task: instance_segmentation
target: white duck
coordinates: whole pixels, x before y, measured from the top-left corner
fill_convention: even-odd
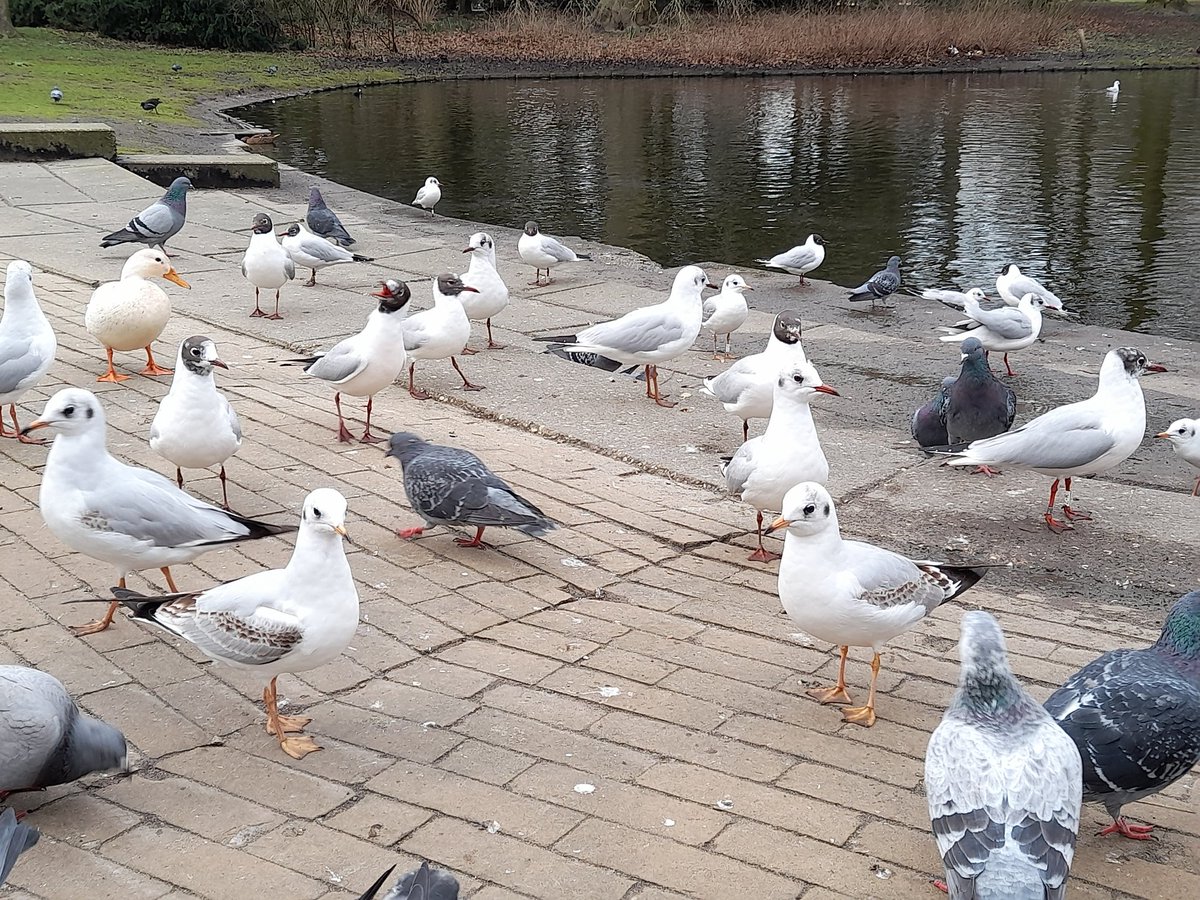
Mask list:
[[[499,314],[507,307],[509,300],[509,290],[498,272],[494,241],[488,233],[478,232],[471,236],[468,246],[463,252],[472,254],[468,271],[459,276],[463,284],[476,289],[477,293],[465,292],[459,295],[468,318],[472,320],[485,320],[488,336],[488,341],[485,349],[504,349],[504,345],[497,344],[492,337],[491,318]],[[470,355],[478,351],[465,347],[462,354]]]
[[[159,247],[140,249],[130,256],[123,267],[120,280],[101,284],[92,295],[85,312],[85,329],[105,347],[109,370],[96,381],[114,383],[126,380],[129,376],[116,373],[113,363],[113,351],[145,350],[148,362],[140,374],[151,376],[170,375],[173,371],[157,366],[150,346],[162,333],[171,314],[171,302],[167,294],[149,278],[161,277],[184,288],[191,288],[176,272],[167,254]]]

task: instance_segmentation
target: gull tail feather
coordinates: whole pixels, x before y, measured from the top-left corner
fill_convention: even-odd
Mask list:
[[[576,252],[577,259],[583,260],[592,261],[593,257],[591,253],[586,253]]]
[[[954,566],[932,561],[914,561],[916,565],[929,574],[937,578],[944,588],[950,591],[942,602],[947,602],[956,598],[979,582],[985,576],[986,569],[994,566]]]
[[[352,258],[354,262],[371,262],[375,261],[375,258],[366,256],[361,254],[353,253]]]
[[[547,347],[545,352],[578,364],[594,367],[606,371],[615,372],[623,368],[621,363],[591,351],[581,351],[573,350],[570,345],[552,344]]]

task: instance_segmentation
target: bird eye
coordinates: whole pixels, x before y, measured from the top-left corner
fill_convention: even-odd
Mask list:
[[[313,508],[313,517],[317,519],[321,518],[322,514],[319,509]]]
[[[809,516],[813,514],[816,509],[815,505],[810,503],[804,507],[803,512],[805,516]]]
[[[200,356],[201,351],[199,347],[194,347],[190,350],[193,356]]]
[[[1186,433],[1186,429],[1184,428],[1180,428],[1179,430],[1178,428],[1178,433],[1182,435]]]
[[[75,411],[75,407],[72,405],[63,408],[63,413],[64,417],[69,418],[73,415]]]
[[[798,384],[803,384],[804,380],[804,376],[796,373],[793,377],[794,382]]]

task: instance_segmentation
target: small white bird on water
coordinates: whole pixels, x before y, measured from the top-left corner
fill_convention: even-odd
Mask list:
[[[704,319],[701,327],[710,331],[713,337],[713,358],[719,360],[728,360],[733,358],[731,354],[731,334],[745,323],[749,313],[749,309],[744,295],[744,291],[753,290],[739,274],[732,273],[725,278],[720,293],[706,299],[703,304]],[[717,340],[719,335],[725,335],[725,350],[723,355],[717,353]]]
[[[840,396],[835,389],[823,383],[816,369],[806,360],[800,360],[782,369],[777,378],[773,408],[764,434],[744,443],[722,469],[728,491],[756,509],[758,548],[750,557],[750,561],[772,561],[780,556],[763,548],[763,511],[781,511],[787,491],[800,482],[826,483],[829,472],[828,462],[821,447],[809,405],[820,394]]]
[[[309,717],[281,715],[278,710],[277,675],[309,671],[333,661],[350,645],[359,621],[359,599],[344,548],[346,500],[338,491],[324,487],[311,492],[304,501],[294,552],[285,568],[264,571],[201,591],[149,597],[120,587],[112,591],[118,601],[133,611],[133,617],[156,625],[190,642],[213,661],[272,678],[262,693],[267,715],[266,732],[276,737],[282,750],[296,760],[322,748],[310,737],[298,733],[312,721]]]
[[[772,268],[777,268],[799,277],[798,287],[807,284],[804,276],[819,267],[824,261],[826,254],[826,242],[820,235],[815,233],[809,235],[804,243],[770,258],[755,260],[763,265]]]
[[[1120,80],[1115,80],[1112,85],[1106,88],[1106,93],[1111,99],[1116,100],[1118,97],[1120,90]]]
[[[428,211],[430,216],[434,216],[434,208],[442,197],[441,185],[437,177],[429,176],[424,184],[418,191],[412,204]]]
[[[1166,430],[1155,435],[1156,439],[1164,439],[1168,440],[1179,457],[1194,467],[1200,469],[1200,420],[1184,418],[1174,421]],[[1200,495],[1200,476],[1198,476],[1192,492],[1192,496]]]
[[[451,274],[441,274],[431,280],[434,307],[411,316],[403,322],[404,344],[409,360],[409,394],[417,400],[430,399],[431,394],[414,388],[415,368],[417,360],[437,360],[449,358],[453,367],[463,380],[462,389],[466,391],[481,391],[484,386],[471,383],[458,365],[456,356],[462,354],[471,334],[471,325],[461,299],[463,293],[478,293],[477,289],[464,284],[458,276]],[[394,282],[389,281],[384,284],[384,291],[392,291]]]
[[[488,338],[486,349],[504,349],[504,345],[494,342],[490,320],[504,311],[509,302],[509,290],[498,272],[494,241],[488,233],[478,232],[471,236],[468,245],[462,252],[472,254],[468,271],[459,276],[464,285],[474,288],[476,293],[466,292],[459,295],[468,318],[472,320],[485,320]],[[472,355],[478,351],[464,347],[463,355]]]
[[[312,273],[309,280],[304,282],[304,286],[316,286],[316,271],[332,266],[354,262],[372,262],[372,258],[355,253],[311,232],[299,223],[294,223],[289,226],[281,242],[282,246],[296,265],[312,269]]]
[[[528,264],[535,266],[536,276],[534,282],[529,285],[542,286],[541,271],[546,270],[546,286],[553,281],[549,270],[563,263],[593,259],[590,254],[578,253],[567,247],[555,238],[540,233],[538,223],[531,220],[526,223],[518,244],[518,253],[521,259]]]
[[[241,272],[255,287],[256,307],[249,317],[262,317],[275,320],[283,319],[279,310],[280,288],[295,277],[295,264],[288,252],[280,243],[273,227],[272,221],[268,215],[259,212],[253,217],[251,240],[242,260]],[[275,290],[275,309],[271,315],[261,310],[259,302],[260,290]]]
[[[973,297],[967,296],[965,303],[965,310],[969,318],[953,326],[942,326],[943,330],[951,332],[938,338],[943,342],[961,342],[971,338],[977,338],[986,350],[1004,353],[1003,360],[1009,376],[1016,376],[1009,363],[1008,354],[1027,348],[1037,341],[1043,324],[1041,311],[1045,302],[1039,297],[1031,293],[1025,295],[1016,309],[1006,306],[993,309],[983,309]]]
[[[31,264],[19,259],[8,264],[4,289],[4,308],[0,323],[0,437],[16,438],[23,443],[41,443],[37,440],[21,434],[15,404],[25,393],[34,388],[54,364],[57,348],[56,334],[42,311],[34,293]],[[4,429],[3,408],[7,404],[14,428],[11,433]]]
[[[161,402],[150,429],[149,442],[151,449],[175,465],[177,486],[183,488],[183,468],[207,468],[218,465],[224,509],[229,510],[226,473],[224,463],[241,448],[242,433],[237,414],[215,384],[214,367],[229,369],[219,357],[215,343],[204,335],[188,337],[181,343],[171,387]]]

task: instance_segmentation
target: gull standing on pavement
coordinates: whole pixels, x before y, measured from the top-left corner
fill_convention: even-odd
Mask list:
[[[825,241],[820,235],[815,233],[809,235],[804,243],[770,258],[755,260],[763,265],[772,268],[777,268],[799,277],[799,286],[806,285],[805,275],[819,267],[823,263],[826,254]]]
[[[277,679],[280,674],[306,672],[335,660],[349,645],[359,625],[359,599],[344,548],[346,500],[338,491],[323,487],[310,493],[304,502],[295,548],[286,568],[260,572],[201,591],[149,597],[120,587],[113,590],[116,600],[133,611],[133,618],[146,621],[190,642],[213,661],[272,678],[262,693],[267,715],[266,732],[276,737],[282,750],[296,760],[322,748],[310,737],[298,733],[312,721],[309,717],[281,715],[278,710]]]
[[[314,186],[310,191],[308,210],[306,216],[306,222],[310,230],[317,235],[342,246],[350,246],[356,242],[344,227],[336,214],[328,208],[318,188]]]
[[[484,386],[471,383],[459,367],[456,357],[463,352],[471,334],[471,326],[461,298],[463,293],[478,293],[477,289],[464,284],[457,275],[441,274],[432,280],[434,307],[407,318],[403,323],[404,345],[409,360],[409,394],[417,400],[430,399],[431,394],[416,389],[414,384],[416,360],[450,359],[453,367],[463,380],[462,389],[468,391],[482,390]],[[391,292],[394,281],[384,283],[383,291]]]
[[[224,462],[237,452],[242,442],[242,432],[236,413],[215,385],[214,367],[229,369],[219,357],[215,343],[204,335],[188,337],[181,343],[172,384],[166,396],[161,400],[150,430],[149,442],[151,449],[176,466],[176,481],[179,488],[183,487],[182,468],[206,468],[218,465],[224,509],[230,510]]]
[[[472,254],[468,271],[459,276],[464,285],[474,288],[476,293],[467,292],[459,295],[468,318],[472,320],[485,320],[488,336],[487,349],[504,349],[504,345],[497,344],[492,336],[491,319],[502,312],[509,304],[509,290],[498,272],[494,241],[488,233],[478,232],[471,236],[468,245],[462,252]],[[463,355],[472,355],[478,351],[464,347]]]
[[[1045,307],[1059,312],[1064,312],[1063,301],[1036,280],[1023,274],[1015,263],[1007,263],[996,280],[997,291],[1008,306],[1018,306],[1025,295],[1031,293],[1043,300]]]
[[[699,333],[703,316],[701,295],[704,287],[715,288],[702,268],[696,266],[685,266],[676,274],[668,300],[656,305],[635,309],[618,319],[596,324],[574,335],[539,338],[535,340],[550,342],[547,352],[578,363],[612,371],[624,366],[645,366],[647,396],[661,406],[673,408],[676,404],[663,398],[659,390],[657,366],[681,356],[691,347]]]
[[[1060,480],[1065,479],[1066,498],[1062,508],[1067,520],[1090,519],[1090,514],[1071,508],[1072,478],[1106,473],[1128,459],[1141,443],[1146,427],[1145,403],[1139,377],[1145,373],[1167,371],[1161,365],[1151,364],[1136,348],[1119,348],[1107,352],[1100,370],[1097,391],[1091,398],[1055,408],[1012,431],[972,443],[968,448],[949,460],[949,465],[1004,466],[1029,469],[1054,478],[1044,519],[1049,529],[1059,532],[1073,526],[1054,517],[1053,510]]]
[[[785,611],[802,630],[816,638],[840,646],[839,682],[833,687],[806,692],[823,704],[848,704],[852,702],[846,690],[845,665],[850,646],[870,646],[874,652],[869,695],[864,706],[842,709],[843,720],[868,727],[875,723],[874,703],[882,649],[886,642],[908,630],[943,603],[962,594],[982,578],[981,570],[925,561],[916,561],[868,543],[842,539],[832,499],[823,485],[803,482],[789,490],[783,501],[783,512],[767,532],[787,528],[777,587]]]
[[[305,363],[305,372],[335,386],[335,406],[338,418],[338,440],[345,443],[353,442],[353,436],[346,427],[342,414],[340,399],[342,393],[358,397],[367,396],[365,428],[360,443],[377,443],[383,441],[370,431],[374,395],[393,383],[403,371],[407,360],[404,333],[404,312],[412,294],[405,283],[392,280],[384,283],[373,296],[380,298],[377,308],[371,312],[363,329],[357,334],[338,343],[325,354],[295,361]]]
[[[429,212],[431,218],[434,214],[434,208],[442,197],[441,187],[440,183],[436,177],[431,176],[426,179],[424,184],[418,191],[412,204]]]
[[[739,274],[733,273],[725,278],[720,293],[703,301],[704,320],[701,327],[710,331],[713,337],[713,359],[731,360],[730,341],[732,332],[738,329],[747,319],[749,311],[744,292],[752,289]],[[717,353],[717,337],[723,334],[725,338],[725,350],[723,356]]]
[[[1045,302],[1039,297],[1031,293],[1025,295],[1016,309],[1004,305],[995,309],[984,309],[969,295],[965,302],[965,309],[969,318],[952,326],[942,326],[943,330],[951,332],[938,338],[944,342],[963,342],[974,337],[988,351],[1002,352],[1008,376],[1015,376],[1008,359],[1008,354],[1027,348],[1036,342],[1041,332],[1043,322],[1041,312]]]
[[[540,233],[538,223],[532,220],[527,222],[518,243],[518,252],[521,259],[528,264],[535,266],[536,276],[534,282],[529,285],[542,286],[541,271],[546,270],[546,286],[553,281],[549,270],[563,263],[592,259],[591,254],[578,253],[567,247],[555,238]]]
[[[789,365],[807,359],[801,342],[802,324],[798,311],[786,310],[776,316],[765,348],[762,352],[740,359],[722,374],[705,378],[702,392],[720,401],[726,411],[738,416],[743,421],[743,442],[747,441],[749,420],[769,417],[772,411],[775,385],[780,371]]]
[[[316,286],[316,271],[327,267],[353,262],[373,262],[372,258],[354,253],[303,228],[300,223],[294,223],[289,226],[281,242],[283,247],[295,264],[312,269],[312,274],[303,286]]]
[[[50,426],[56,433],[46,461],[39,494],[39,507],[48,529],[71,549],[115,567],[122,588],[129,573],[159,567],[171,591],[177,591],[169,566],[190,563],[204,553],[237,542],[292,532],[295,526],[279,526],[240,516],[188,495],[157,472],[119,462],[107,452],[105,414],[96,396],[87,391],[68,387],[51,397],[40,416],[23,431],[27,432]],[[78,635],[100,632],[110,626],[117,604],[113,602],[103,620],[73,629]]]
[[[1193,467],[1200,468],[1200,439],[1198,439],[1198,430],[1200,430],[1200,420],[1184,418],[1173,422],[1166,430],[1155,435],[1156,438],[1169,440],[1178,456]],[[1192,492],[1192,496],[1200,495],[1200,476],[1198,476]]]
[[[933,732],[926,752],[924,781],[932,827],[945,868],[946,882],[936,884],[947,891],[951,900],[1063,900],[1080,822],[1082,763],[1074,743],[1014,677],[1009,666],[1003,634],[994,617],[983,611],[970,611],[963,616],[959,646],[961,665],[958,689],[939,726]]]
[[[258,213],[253,217],[251,240],[242,260],[241,272],[255,287],[256,307],[249,317],[262,317],[275,320],[283,319],[279,310],[280,288],[295,277],[295,265],[287,250],[280,244],[269,215]],[[260,290],[275,290],[275,309],[272,315],[261,310],[259,303]]]
[[[849,302],[857,302],[870,299],[874,308],[876,301],[883,301],[900,287],[902,282],[900,273],[901,257],[892,255],[884,269],[877,272],[863,284],[852,290],[848,296]]]
[[[164,195],[136,216],[122,229],[107,235],[102,239],[101,247],[108,247],[123,243],[142,243],[152,247],[165,248],[166,243],[180,231],[186,222],[186,195],[193,185],[187,177],[179,177],[174,179]]]
[[[32,267],[24,260],[14,260],[8,264],[4,289],[4,308],[0,323],[0,437],[14,437],[25,443],[40,443],[36,440],[22,435],[15,404],[25,393],[34,388],[54,364],[57,348],[56,334],[42,311],[33,289]],[[4,429],[3,408],[6,404],[9,410],[14,430],[10,433]]]
[[[141,249],[132,254],[123,266],[120,281],[103,283],[93,293],[86,308],[84,319],[85,329],[105,347],[109,370],[96,381],[114,383],[130,378],[116,372],[113,363],[113,351],[145,350],[147,362],[140,374],[148,376],[172,375],[172,370],[159,367],[154,360],[151,345],[163,333],[171,313],[171,298],[149,278],[160,277],[184,288],[191,286],[178,275],[166,253],[160,247]]]
[[[965,292],[955,290],[933,289],[922,290],[920,296],[925,299],[933,300],[958,309],[964,309],[968,298],[972,299],[977,303],[985,302],[988,298],[985,292],[980,288],[972,288]]]
[[[826,483],[830,468],[820,445],[809,403],[820,394],[839,396],[836,390],[824,384],[815,368],[806,360],[800,360],[785,368],[778,374],[772,411],[764,434],[744,443],[722,469],[728,491],[756,509],[758,549],[748,558],[752,561],[772,561],[780,556],[763,548],[763,511],[781,511],[784,497],[793,486],[802,482]]]

